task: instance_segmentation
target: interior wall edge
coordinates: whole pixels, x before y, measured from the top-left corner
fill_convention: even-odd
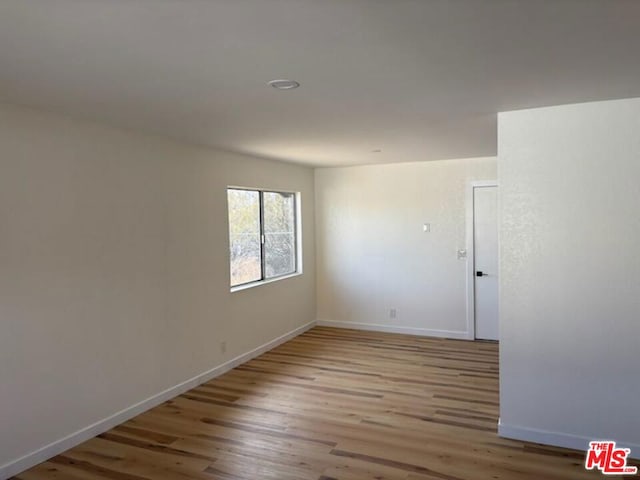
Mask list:
[[[393,326],[369,323],[351,322],[328,320],[322,320],[318,319],[315,323],[319,326],[324,326],[340,328],[391,333],[443,338],[456,339],[473,340],[468,331],[456,331],[421,328],[401,326]]]
[[[316,325],[316,321],[311,321],[228,361],[141,401],[64,437],[57,440],[22,457],[0,466],[0,479],[5,480],[55,456],[94,437],[111,429],[116,426],[181,394],[213,379],[244,363],[249,361],[307,331]]]
[[[504,424],[499,420],[498,427],[498,435],[502,437],[512,439],[542,444],[585,451],[588,450],[590,441],[601,440],[610,440],[608,439],[597,439],[579,436],[567,433],[542,430],[527,427]],[[631,458],[640,459],[640,445],[624,442],[618,442],[618,447],[631,448]]]

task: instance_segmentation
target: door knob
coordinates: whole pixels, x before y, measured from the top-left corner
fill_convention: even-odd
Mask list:
[[[481,277],[486,275],[481,271],[477,271],[476,274],[477,277]]]

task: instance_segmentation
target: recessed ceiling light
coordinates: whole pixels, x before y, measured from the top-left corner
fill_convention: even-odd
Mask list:
[[[288,90],[297,88],[300,86],[299,82],[293,80],[283,79],[278,79],[267,82],[269,85],[277,89],[282,90]]]

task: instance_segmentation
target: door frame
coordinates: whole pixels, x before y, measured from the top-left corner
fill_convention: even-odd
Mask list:
[[[474,206],[474,192],[476,188],[491,187],[499,187],[497,180],[486,180],[484,181],[472,181],[467,185],[466,192],[466,238],[467,260],[466,286],[467,288],[467,304],[466,308],[467,314],[467,335],[469,340],[475,340],[475,274],[474,215],[475,211]]]

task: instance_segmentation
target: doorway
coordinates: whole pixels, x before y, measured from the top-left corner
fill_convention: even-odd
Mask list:
[[[475,182],[471,184],[469,198],[471,219],[467,221],[467,226],[470,231],[468,256],[469,264],[468,277],[469,303],[468,307],[470,336],[475,339],[499,341],[498,286],[498,187],[496,182]]]

